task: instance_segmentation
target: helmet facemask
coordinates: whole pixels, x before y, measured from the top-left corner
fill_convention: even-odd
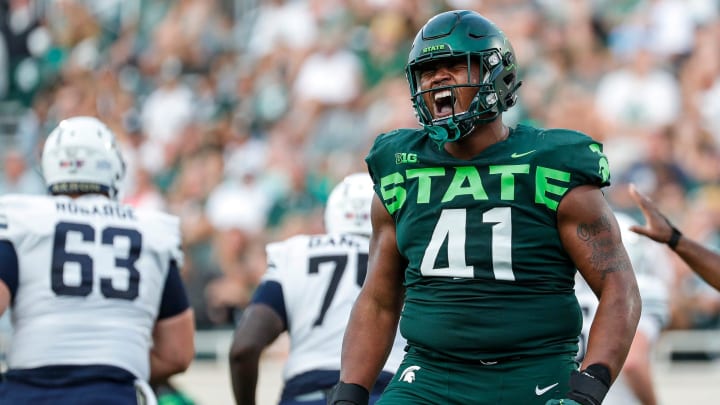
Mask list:
[[[406,70],[406,75],[410,89],[412,102],[419,121],[425,128],[429,135],[442,148],[443,143],[456,141],[469,134],[480,124],[493,121],[499,117],[501,113],[515,104],[517,99],[516,91],[521,86],[516,74],[517,69],[511,45],[504,34],[491,22],[475,12],[464,10],[443,13],[430,20],[417,35],[410,53]],[[421,89],[420,75],[430,63],[444,62],[463,57],[467,67],[467,82],[440,87]],[[434,94],[443,89],[450,89],[450,99],[452,111],[450,115],[434,118],[433,112],[436,106],[429,105],[425,97],[428,93]],[[458,94],[468,88],[475,89],[475,94],[465,111],[456,111]]]

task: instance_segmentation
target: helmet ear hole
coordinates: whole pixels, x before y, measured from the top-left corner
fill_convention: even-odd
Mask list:
[[[510,66],[514,64],[515,62],[515,60],[513,52],[506,52],[503,56],[503,63],[505,67]]]

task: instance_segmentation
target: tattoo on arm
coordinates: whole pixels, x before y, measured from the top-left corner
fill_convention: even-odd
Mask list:
[[[602,215],[601,217],[597,219],[594,223],[587,224],[583,223],[579,224],[577,230],[577,234],[580,239],[587,242],[596,237],[600,234],[604,232],[609,232],[611,229],[610,222],[606,216]]]
[[[627,271],[627,263],[623,258],[617,248],[618,245],[612,238],[610,221],[606,215],[601,215],[595,222],[579,224],[577,228],[577,234],[580,240],[584,241],[591,249],[591,257],[590,259],[592,267],[601,272],[603,280],[609,273]]]

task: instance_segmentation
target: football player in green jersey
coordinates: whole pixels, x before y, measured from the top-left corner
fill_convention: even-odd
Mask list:
[[[428,21],[415,38],[406,69],[413,104],[423,128],[397,130],[378,136],[366,159],[375,188],[368,278],[353,310],[343,342],[341,379],[327,402],[336,405],[363,404],[388,354],[398,324],[409,345],[403,362],[378,404],[599,404],[622,366],[637,327],[641,306],[636,280],[613,214],[600,189],[609,184],[609,166],[600,144],[586,135],[570,130],[541,129],[520,125],[511,129],[503,124],[502,113],[515,104],[520,83],[512,47],[503,32],[493,23],[472,10],[440,13]],[[599,298],[598,311],[591,328],[586,357],[581,365],[574,362],[582,318],[573,290],[576,267]]]

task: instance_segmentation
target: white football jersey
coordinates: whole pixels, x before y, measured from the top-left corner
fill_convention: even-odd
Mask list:
[[[63,196],[16,196],[0,196],[0,240],[10,241],[14,246],[18,260],[18,284],[12,303],[13,336],[8,354],[8,366],[13,369],[25,369],[53,365],[108,365],[123,368],[143,380],[149,379],[149,353],[152,343],[152,334],[171,260],[182,266],[181,243],[178,218],[164,213],[136,210],[99,195],[89,195],[74,199]]]
[[[267,244],[268,269],[262,280],[273,281],[281,284],[290,338],[290,351],[284,372],[284,381],[310,370],[339,370],[343,337],[353,305],[359,293],[367,272],[369,241],[367,237],[347,234],[296,236],[285,241]],[[383,370],[395,373],[404,355],[405,340],[396,332],[395,343]]]
[[[634,269],[642,302],[642,311],[637,331],[642,331],[647,337],[650,343],[654,344],[669,321],[670,313],[670,290],[673,278],[672,262],[663,245],[626,230],[633,221],[623,214],[616,214],[622,233],[623,242]],[[583,325],[579,343],[578,361],[582,361],[586,352],[586,348],[590,327],[595,315],[598,304],[598,299],[584,280],[578,273],[575,280],[575,290],[577,298],[583,313]],[[625,381],[621,372],[611,387],[603,403],[609,405],[629,405],[640,404],[632,390]]]

